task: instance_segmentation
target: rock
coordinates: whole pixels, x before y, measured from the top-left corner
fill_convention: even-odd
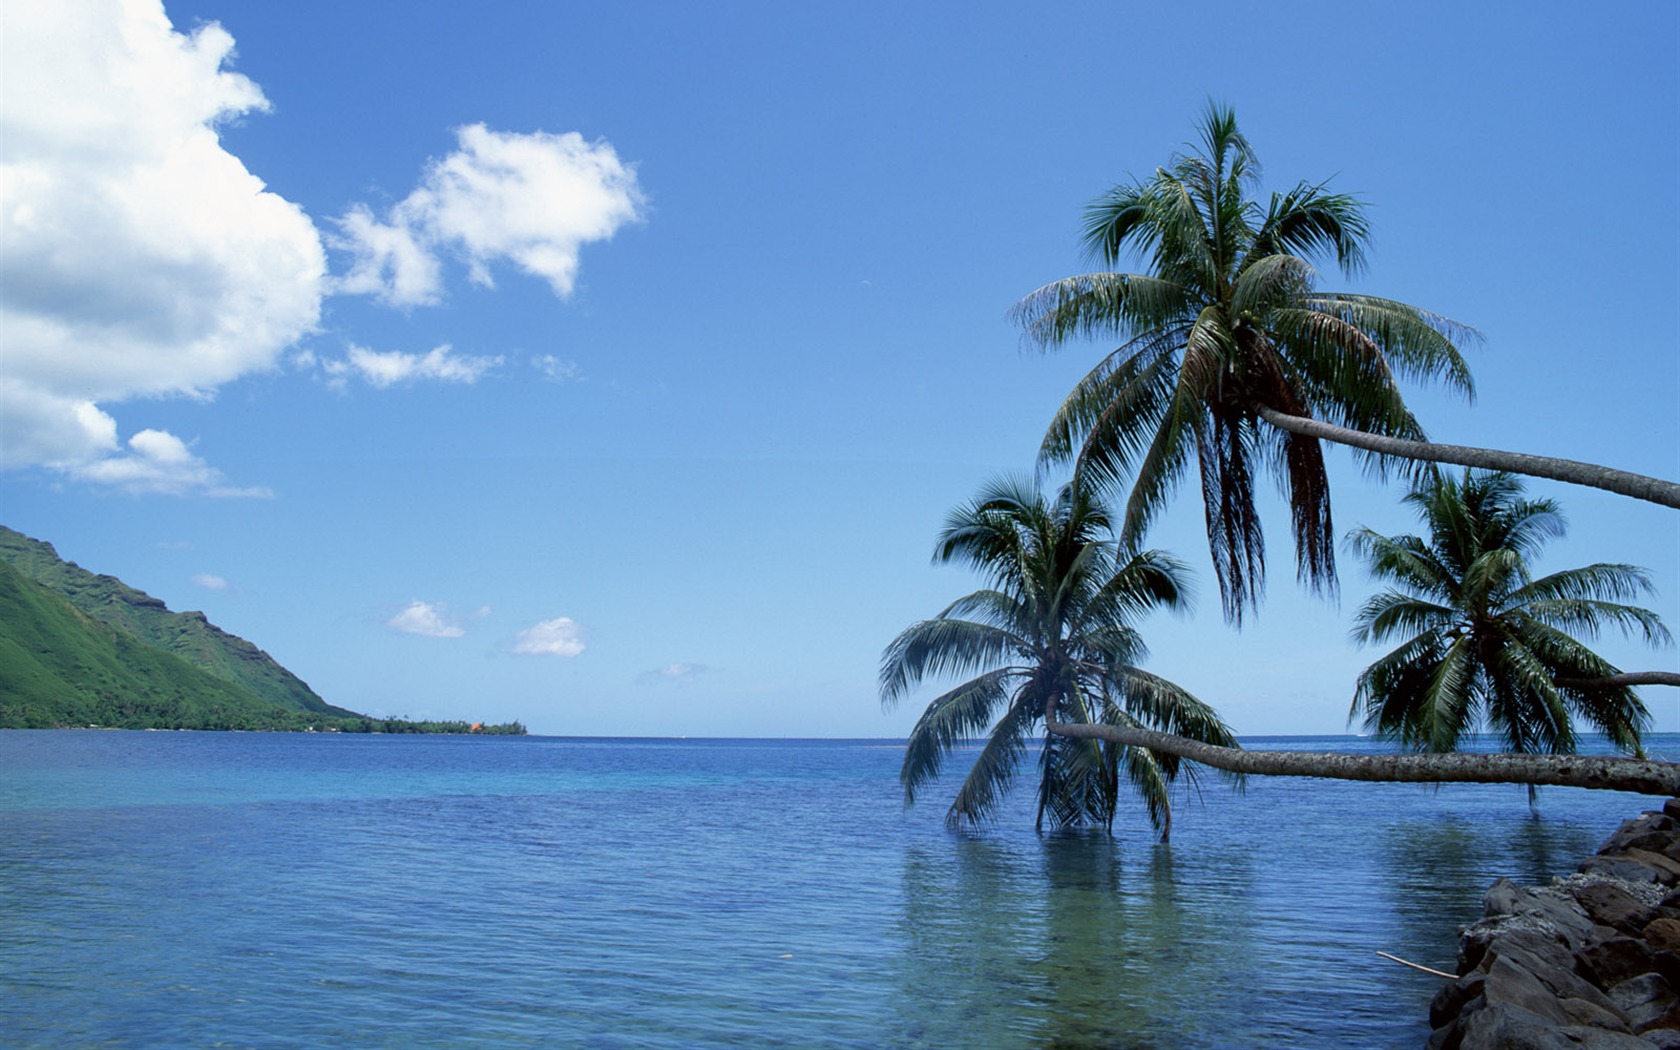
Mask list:
[[[1514,924],[1506,928],[1490,942],[1488,959],[1482,966],[1485,971],[1497,957],[1509,957],[1537,973],[1540,965],[1573,971],[1575,955],[1565,942],[1545,932],[1542,927]]]
[[[1431,1029],[1439,1029],[1448,1025],[1461,1014],[1469,1003],[1483,995],[1486,975],[1480,971],[1474,971],[1444,985],[1431,1000],[1429,1016]]]
[[[1609,996],[1628,1018],[1634,1031],[1656,1027],[1668,1027],[1657,1023],[1680,1006],[1680,1000],[1666,979],[1656,973],[1649,973],[1621,982],[1609,991]],[[1514,990],[1520,990],[1519,986],[1513,985]]]
[[[1488,951],[1497,962],[1508,961],[1515,963],[1537,979],[1556,999],[1581,1001],[1588,1004],[1601,1014],[1613,1018],[1610,1024],[1599,1026],[1631,1031],[1629,1019],[1608,995],[1575,972],[1576,956],[1566,950],[1559,950],[1555,941],[1548,941],[1529,931],[1520,931],[1494,941]],[[1490,983],[1485,993],[1490,1002],[1502,1001],[1502,997]]]
[[[1557,1026],[1568,1025],[1569,1019],[1558,1002],[1557,996],[1534,974],[1522,965],[1507,958],[1497,958],[1487,971],[1484,987],[1484,994],[1489,1008],[1507,1005],[1518,1007],[1524,1011]],[[1652,1019],[1659,1015],[1653,1012]]]
[[[1621,852],[1620,856],[1637,861],[1659,871],[1664,876],[1661,880],[1664,885],[1673,885],[1680,881],[1680,861],[1658,852],[1638,847],[1630,847]]]
[[[1650,1050],[1650,1043],[1635,1036],[1584,1026],[1555,1024],[1518,1006],[1491,1005],[1466,1016],[1459,1030],[1461,1035],[1457,1050]],[[1451,1044],[1443,1042],[1441,1050],[1448,1050]]]
[[[1655,915],[1653,907],[1627,888],[1641,884],[1603,878],[1593,879],[1583,877],[1579,882],[1560,884],[1559,888],[1570,894],[1593,922],[1614,928],[1624,933],[1635,933]]]
[[[1502,878],[1494,883],[1484,896],[1484,914],[1490,918],[1513,916],[1533,920],[1535,928],[1551,933],[1573,948],[1595,936],[1595,923],[1568,892],[1552,888],[1527,889],[1516,886],[1511,880]],[[1614,936],[1614,931],[1599,936]]]
[[[1570,997],[1559,998],[1559,1005],[1572,1025],[1592,1027],[1610,1031],[1631,1034],[1624,1015],[1618,1010],[1607,1009],[1596,1002]]]
[[[1551,922],[1534,917],[1507,914],[1481,920],[1462,929],[1460,937],[1458,966],[1460,974],[1467,974],[1475,969],[1485,970],[1494,960],[1488,954],[1489,949],[1497,940],[1519,933],[1533,933],[1556,942],[1560,948],[1567,948],[1569,943]]]
[[[1680,951],[1680,919],[1670,918],[1655,918],[1642,929],[1644,937],[1652,951]]]
[[[1654,971],[1655,965],[1655,954],[1643,938],[1633,937],[1619,937],[1597,943],[1576,954],[1577,971],[1601,988],[1608,989],[1630,978]]]
[[[1602,844],[1597,851],[1601,855],[1621,852],[1643,840],[1656,841],[1650,837],[1666,835],[1662,842],[1671,841],[1674,832],[1680,825],[1675,818],[1663,812],[1647,811],[1627,821]]]
[[[1630,1050],[1657,1047],[1680,1050],[1680,889],[1680,811],[1680,797],[1624,823],[1576,873],[1547,887],[1522,887],[1507,879],[1497,880],[1484,895],[1484,918],[1460,930],[1458,978],[1440,989],[1431,1001],[1429,1050]]]
[[[1664,872],[1626,854],[1615,854],[1589,857],[1581,862],[1577,870],[1583,873],[1596,873],[1633,882],[1659,883],[1663,881]]]
[[[1680,988],[1680,953],[1665,950],[1653,952],[1652,964],[1649,970],[1660,974],[1669,981],[1671,987]],[[1600,987],[1609,987],[1604,984]]]

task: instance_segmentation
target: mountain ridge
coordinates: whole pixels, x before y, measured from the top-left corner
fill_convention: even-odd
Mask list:
[[[215,625],[200,611],[172,612],[165,602],[110,575],[94,573],[62,558],[52,544],[0,525],[0,557],[30,581],[59,596],[90,619],[100,622],[152,649],[167,653],[208,675],[272,704],[294,711],[337,717],[363,717],[357,713],[328,703],[299,678],[254,644]]]

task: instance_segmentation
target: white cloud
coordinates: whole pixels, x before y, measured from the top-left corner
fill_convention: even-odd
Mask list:
[[[273,493],[265,487],[235,487],[228,484],[222,474],[195,455],[181,439],[165,431],[146,429],[138,432],[128,442],[129,452],[65,465],[63,469],[78,480],[115,487],[134,494],[156,494],[179,495],[194,493],[223,498],[272,498]]]
[[[315,226],[299,207],[273,193],[218,142],[217,125],[269,105],[253,81],[224,69],[234,40],[214,23],[185,36],[174,31],[157,0],[91,0],[79,3],[8,3],[0,52],[0,272],[0,468],[41,465],[138,491],[184,492],[226,487],[215,472],[163,442],[161,432],[142,430],[122,452],[113,419],[99,405],[147,395],[208,396],[218,385],[273,364],[280,352],[316,327],[324,284],[326,259]]]
[[[587,648],[582,638],[582,626],[570,618],[564,616],[540,622],[529,628],[518,632],[513,651],[520,654],[576,657]]]
[[[421,355],[354,349],[343,361],[321,362],[297,342],[318,330],[324,296],[333,291],[376,295],[397,305],[435,302],[441,295],[443,258],[460,258],[474,281],[489,286],[492,266],[506,262],[547,281],[558,296],[571,294],[581,248],[642,217],[636,175],[607,144],[568,134],[494,132],[479,123],[457,129],[457,150],[428,166],[415,190],[381,218],[365,206],[353,206],[337,221],[334,244],[351,252],[350,272],[334,283],[328,276],[322,235],[302,208],[271,191],[219,139],[220,126],[271,107],[257,83],[228,69],[235,41],[215,22],[177,33],[159,0],[5,1],[0,47],[0,418],[0,469],[45,468],[85,482],[163,494],[264,495],[265,489],[235,488],[173,436],[141,425],[125,444],[111,406],[151,396],[213,397],[219,386],[282,362],[325,369],[339,386],[352,374],[378,386],[421,380],[473,383],[503,359],[452,354],[446,345]],[[556,361],[549,378],[574,376]]]
[[[386,622],[388,626],[402,633],[438,638],[460,638],[465,632],[461,627],[446,618],[444,607],[441,603],[429,603],[416,599]]]
[[[354,345],[349,346],[345,360],[319,362],[331,380],[343,380],[347,375],[356,374],[375,388],[384,388],[401,383],[425,380],[473,384],[504,360],[499,356],[477,356],[455,355],[448,344],[443,344],[424,354],[406,353],[398,351],[378,352]]]
[[[229,582],[224,578],[218,575],[209,573],[199,573],[191,576],[191,581],[194,585],[208,590],[219,591],[225,591],[229,589]]]
[[[459,149],[429,165],[418,188],[391,209],[384,223],[364,206],[354,207],[341,218],[334,245],[354,255],[349,273],[337,284],[340,291],[375,295],[388,303],[407,306],[434,303],[442,296],[438,252],[453,252],[466,261],[473,282],[491,287],[490,264],[503,259],[548,282],[557,296],[568,297],[574,287],[580,250],[585,243],[610,239],[621,226],[640,219],[643,200],[633,168],[622,163],[608,142],[587,143],[578,133],[499,133],[475,123],[456,130]]]
[[[657,669],[644,672],[637,676],[637,682],[643,684],[675,683],[684,684],[692,682],[711,671],[708,666],[692,663],[671,663]]]
[[[553,355],[544,355],[534,359],[533,364],[546,380],[553,382],[566,382],[580,379],[582,374],[580,366],[576,362],[559,358]]]

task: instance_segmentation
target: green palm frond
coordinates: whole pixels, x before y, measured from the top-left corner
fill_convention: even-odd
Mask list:
[[[1116,479],[1129,476],[1130,464],[1148,443],[1147,435],[1134,421],[1141,419],[1158,419],[1166,410],[1177,387],[1177,356],[1188,336],[1189,322],[1155,330],[1106,357],[1074,389],[1058,409],[1039,452],[1041,474],[1046,466],[1069,462],[1086,444],[1106,462],[1096,468]],[[1098,488],[1119,488],[1118,480],[1112,485]]]
[[[1460,583],[1451,566],[1442,564],[1431,549],[1417,536],[1386,537],[1361,527],[1350,533],[1347,542],[1351,550],[1366,561],[1368,571],[1373,578],[1389,580],[1416,595],[1430,597],[1439,602],[1456,602],[1461,589]]]
[[[1149,176],[1119,185],[1095,200],[1085,212],[1082,243],[1090,256],[1114,272],[1082,274],[1043,286],[1020,300],[1012,314],[1028,342],[1046,351],[1078,338],[1118,336],[1122,344],[1077,385],[1052,420],[1041,447],[1041,464],[1076,459],[1075,476],[1105,491],[1126,492],[1124,540],[1134,544],[1174,495],[1193,461],[1200,474],[1209,549],[1226,619],[1238,624],[1245,609],[1257,608],[1264,586],[1264,540],[1254,499],[1259,474],[1271,475],[1290,502],[1298,579],[1311,590],[1335,594],[1336,572],[1328,472],[1316,437],[1261,435],[1260,408],[1405,440],[1422,440],[1424,432],[1406,406],[1396,377],[1439,383],[1470,396],[1474,386],[1459,347],[1478,338],[1474,330],[1422,309],[1378,296],[1317,291],[1314,263],[1325,259],[1350,276],[1362,268],[1370,236],[1364,204],[1311,181],[1257,200],[1259,162],[1228,107],[1210,105],[1200,120],[1198,139]],[[1420,477],[1416,462],[1360,451],[1360,463],[1380,476]],[[1142,273],[1118,272],[1126,257],[1147,261]]]
[[[949,826],[979,826],[989,819],[1006,794],[1013,780],[1020,759],[1026,751],[1028,737],[1039,716],[1039,700],[1031,691],[1024,690],[1017,693],[1003,717],[998,721],[959,788],[946,816]]]
[[[1018,675],[1018,669],[1006,667],[983,674],[934,699],[918,720],[908,739],[900,776],[907,805],[912,804],[920,787],[938,776],[945,758],[956,746],[985,732],[1007,700],[1009,681]]]
[[[1272,194],[1266,216],[1255,236],[1250,255],[1259,258],[1280,254],[1297,253],[1306,256],[1322,255],[1333,258],[1346,275],[1353,276],[1364,268],[1369,233],[1363,205],[1353,196],[1327,191],[1325,183],[1311,184],[1303,182],[1287,193]]]
[[[1423,309],[1397,301],[1365,294],[1318,292],[1302,297],[1299,307],[1342,321],[1364,333],[1379,349],[1389,370],[1412,379],[1439,382],[1469,399],[1475,398],[1474,380],[1459,347],[1481,343],[1484,337],[1476,329]]]
[[[1157,276],[1125,273],[1086,273],[1058,280],[1033,291],[1016,303],[1008,317],[1021,328],[1027,344],[1045,352],[1073,339],[1118,335],[1125,340],[1194,315],[1201,304],[1180,284]]]
[[[1220,747],[1234,748],[1239,746],[1234,734],[1213,708],[1176,684],[1134,666],[1111,669],[1105,676],[1105,682],[1118,705],[1118,709],[1148,728]]]
[[[957,792],[947,819],[954,825],[981,823],[997,810],[1036,726],[1053,714],[1058,721],[1126,720],[1232,747],[1235,738],[1213,711],[1187,692],[1134,666],[1146,650],[1130,621],[1153,609],[1187,607],[1189,584],[1183,563],[1159,551],[1139,550],[1115,542],[1110,512],[1087,486],[1070,482],[1048,501],[1028,482],[1007,478],[994,481],[947,519],[934,555],[938,561],[960,560],[989,577],[992,586],[957,599],[937,618],[911,625],[883,653],[880,677],[882,703],[891,706],[929,678],[965,674],[976,676],[932,701],[912,732],[900,774],[908,802],[937,777],[952,749],[991,725],[990,734]],[[1115,812],[1121,748],[1049,734],[1039,754],[1038,817],[1040,824],[1110,826]],[[1181,770],[1179,760],[1154,755],[1151,776],[1171,780]],[[1165,792],[1146,800],[1153,819],[1167,820]],[[1133,778],[1143,791],[1154,792],[1155,780]]]
[[[1454,751],[1462,737],[1484,727],[1500,735],[1508,751],[1573,753],[1578,719],[1605,734],[1619,748],[1637,753],[1649,716],[1634,690],[1601,683],[1619,672],[1580,640],[1612,627],[1656,646],[1673,642],[1657,614],[1624,602],[1650,592],[1649,576],[1636,566],[1602,563],[1533,578],[1528,561],[1548,539],[1561,535],[1563,518],[1552,501],[1523,499],[1521,482],[1508,474],[1467,471],[1457,478],[1432,470],[1405,498],[1430,528],[1428,543],[1414,536],[1384,537],[1363,528],[1350,535],[1348,545],[1364,557],[1373,576],[1398,585],[1369,598],[1356,615],[1353,636],[1362,643],[1406,640],[1360,675],[1353,702],[1353,717],[1363,712],[1368,729],[1415,748]]]
[[[955,675],[990,669],[1008,661],[1024,644],[1019,637],[996,627],[971,621],[942,618],[917,622],[895,638],[884,653],[880,675],[880,692],[883,704],[889,707],[928,678]]]
[[[1451,607],[1391,590],[1376,594],[1367,600],[1356,613],[1351,638],[1357,643],[1380,643],[1401,635],[1416,635],[1428,631],[1447,631],[1458,622],[1459,613]]]

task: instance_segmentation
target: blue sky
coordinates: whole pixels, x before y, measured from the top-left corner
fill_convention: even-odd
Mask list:
[[[1412,407],[1437,439],[1570,456],[1672,478],[1680,475],[1679,263],[1680,17],[1671,3],[1483,5],[993,4],[370,4],[3,0],[0,121],[0,521],[261,645],[333,703],[377,714],[524,721],[535,733],[901,736],[916,705],[882,713],[873,686],[880,650],[897,632],[976,584],[927,560],[943,516],[996,473],[1027,471],[1054,406],[1105,347],[1097,342],[1045,357],[1022,348],[1007,309],[1032,288],[1085,268],[1076,243],[1080,209],[1109,186],[1168,162],[1211,97],[1233,105],[1274,189],[1324,177],[1372,205],[1373,264],[1351,287],[1415,303],[1481,329],[1475,405],[1415,388]],[[1196,690],[1244,734],[1344,732],[1354,676],[1374,655],[1345,641],[1368,581],[1344,554],[1340,605],[1308,598],[1294,585],[1286,519],[1270,507],[1272,582],[1263,612],[1239,634],[1220,620],[1193,487],[1151,537],[1199,569],[1198,614],[1143,623],[1154,670]],[[1530,491],[1560,499],[1573,527],[1540,568],[1622,560],[1651,568],[1661,594],[1647,603],[1680,627],[1680,517],[1658,507],[1535,481]],[[1398,497],[1331,453],[1337,529],[1415,530]],[[1680,657],[1607,638],[1602,650],[1627,669],[1673,668]],[[1680,731],[1677,699],[1650,688],[1657,728]]]

